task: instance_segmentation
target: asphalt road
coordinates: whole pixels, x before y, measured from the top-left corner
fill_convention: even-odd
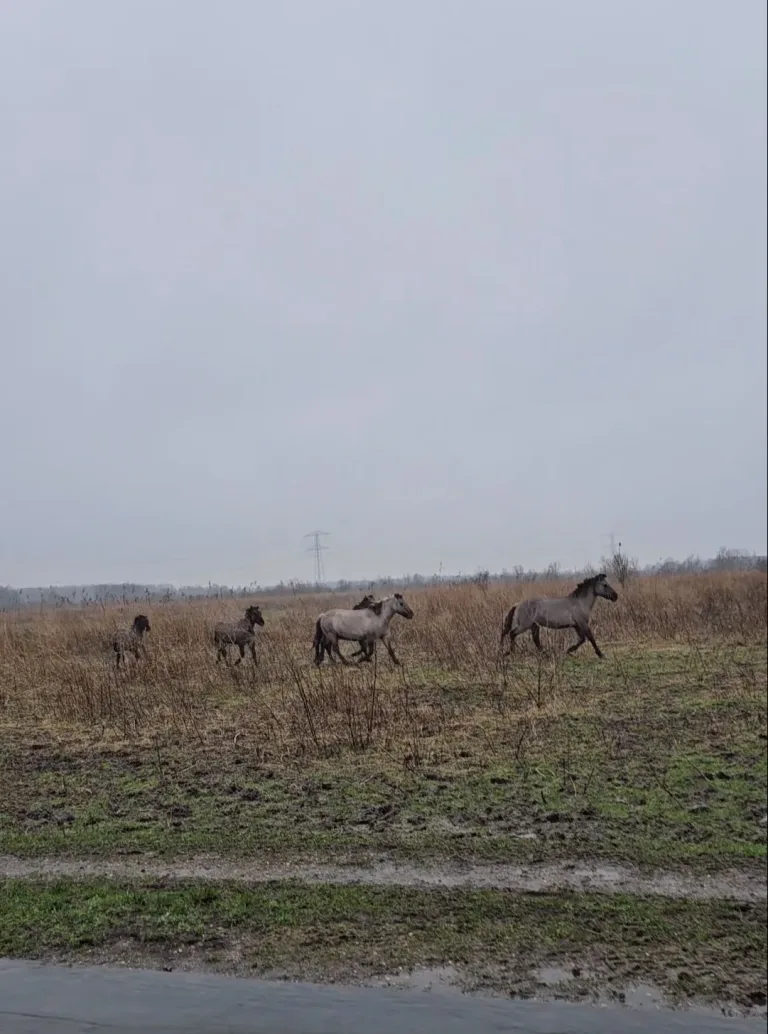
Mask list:
[[[516,1034],[715,1034],[754,1034],[766,1031],[766,1021],[722,1018],[673,1011],[596,1008],[578,1005],[520,1002],[418,992],[253,981],[207,975],[98,968],[70,968],[0,960],[0,1031],[4,1034],[129,1034],[140,1031],[185,1034],[424,1034]]]

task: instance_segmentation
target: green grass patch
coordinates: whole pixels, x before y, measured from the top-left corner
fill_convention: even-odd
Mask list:
[[[532,993],[539,983],[537,968],[555,963],[575,969],[570,991],[577,997],[605,984],[617,988],[642,980],[655,983],[673,997],[732,1000],[748,1006],[756,1002],[765,983],[765,904],[695,903],[654,898],[576,894],[519,895],[501,891],[453,891],[278,883],[251,888],[228,885],[123,886],[107,883],[5,881],[0,889],[0,954],[17,957],[126,961],[148,965],[186,965],[243,973],[280,973],[306,979],[367,979],[404,967],[454,965],[468,987],[489,987],[513,994]]]
[[[408,698],[392,697],[408,717],[406,732],[395,740],[382,725],[364,750],[345,746],[342,718],[322,749],[296,754],[230,731],[222,715],[199,738],[167,731],[153,741],[85,742],[71,731],[55,736],[8,727],[0,730],[4,785],[0,800],[0,852],[30,855],[153,852],[176,857],[197,853],[335,856],[380,851],[416,858],[439,854],[464,858],[519,861],[588,856],[660,865],[699,864],[705,867],[758,865],[766,856],[766,651],[747,647],[650,649],[620,647],[607,662],[521,655],[494,684],[467,685],[436,669],[408,671]],[[231,696],[223,706],[223,716],[236,707]]]

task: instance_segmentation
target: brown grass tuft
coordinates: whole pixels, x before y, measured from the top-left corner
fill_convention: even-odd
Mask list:
[[[417,615],[411,623],[394,618],[393,629],[404,667],[394,670],[382,649],[374,666],[315,670],[310,661],[314,618],[331,600],[316,596],[295,599],[290,605],[259,597],[267,623],[259,638],[260,665],[254,670],[249,658],[237,669],[216,665],[211,633],[215,621],[239,617],[250,600],[155,604],[149,610],[152,624],[147,660],[116,673],[109,641],[116,626],[131,622],[137,607],[4,613],[0,617],[0,719],[6,726],[84,734],[89,738],[149,739],[168,734],[188,741],[244,741],[256,756],[301,758],[347,748],[360,752],[372,744],[415,766],[423,761],[427,743],[432,755],[455,738],[457,715],[450,702],[450,693],[480,694],[484,708],[474,712],[472,736],[493,736],[493,713],[519,716],[519,737],[535,735],[536,721],[581,705],[589,691],[591,666],[599,664],[586,644],[578,657],[567,661],[562,654],[573,633],[544,633],[548,651],[540,659],[525,636],[514,661],[499,666],[499,636],[504,615],[511,604],[529,595],[562,594],[571,586],[538,582],[532,585],[435,587],[406,594]],[[617,684],[630,677],[622,669],[622,649],[679,645],[729,649],[766,642],[766,575],[753,572],[636,578],[613,605],[598,600],[592,625]],[[583,693],[575,705],[574,679]]]

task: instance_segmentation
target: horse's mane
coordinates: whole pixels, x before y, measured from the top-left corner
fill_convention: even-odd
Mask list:
[[[589,577],[579,582],[573,591],[569,595],[572,597],[576,597],[584,595],[600,581],[606,578],[604,573],[599,573],[599,574]]]

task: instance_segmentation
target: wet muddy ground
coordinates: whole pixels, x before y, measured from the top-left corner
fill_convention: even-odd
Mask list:
[[[356,862],[345,865],[236,861],[214,856],[199,856],[175,862],[149,858],[135,859],[121,857],[109,859],[21,858],[0,855],[0,878],[66,879],[75,880],[106,878],[122,881],[139,880],[183,880],[203,883],[230,882],[251,885],[291,879],[310,884],[365,885],[386,887],[492,889],[536,893],[568,890],[607,894],[658,895],[671,899],[705,900],[766,901],[766,880],[763,874],[724,870],[708,875],[647,869],[582,860],[572,862],[532,863],[525,866],[498,864],[474,865],[447,860],[424,866],[379,858],[364,866]]]
[[[460,755],[412,772],[382,756],[349,754],[300,764],[263,762],[229,742],[227,749],[168,741],[162,744],[91,744],[39,735],[30,743],[7,731],[0,731],[3,759],[0,852],[22,856],[149,854],[182,857],[200,854],[286,859],[384,854],[424,862],[436,856],[472,861],[531,862],[592,858],[673,868],[681,864],[701,870],[758,868],[766,854],[766,743],[756,722],[732,707],[729,745],[706,743],[712,719],[705,711],[685,726],[698,747],[652,758],[634,751],[635,727],[616,733],[621,746],[598,747],[591,741],[597,734],[588,722],[573,721],[581,746],[571,744],[569,759],[494,760]],[[541,719],[537,735],[544,736],[548,719]]]
[[[679,1007],[761,1014],[766,1002],[766,745],[764,657],[667,653],[624,658],[621,667],[578,666],[550,706],[485,687],[444,686],[432,681],[417,688],[407,742],[382,738],[365,749],[326,748],[291,755],[258,738],[259,729],[230,723],[231,700],[225,699],[198,736],[163,727],[141,736],[121,737],[105,727],[54,727],[38,720],[0,728],[0,879],[2,886],[0,954],[74,963],[87,962],[416,987],[433,994],[475,993],[620,1002],[642,1009],[669,1003]]]
[[[675,1006],[758,1012],[766,1007],[765,946],[766,902],[699,901],[627,894],[578,893],[571,891],[524,893],[505,890],[276,881],[251,885],[146,878],[125,881],[94,879],[40,881],[31,878],[2,880],[3,922],[0,926],[0,955],[50,961],[213,972],[287,980],[409,986],[430,984],[433,990],[493,993],[510,997],[629,1002],[645,987]]]

